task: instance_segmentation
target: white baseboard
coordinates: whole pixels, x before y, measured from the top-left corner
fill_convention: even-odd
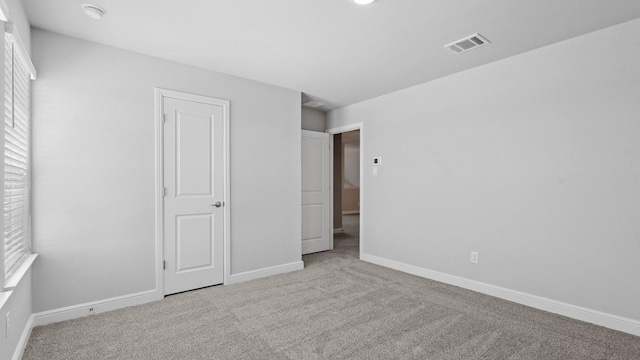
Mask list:
[[[342,211],[342,214],[345,215],[359,214],[360,212],[360,210],[350,210],[348,211]]]
[[[34,319],[33,326],[39,326],[73,319],[100,313],[160,300],[164,297],[156,290],[143,292],[86,303],[37,313],[33,314]],[[93,312],[89,311],[93,308]]]
[[[31,327],[44,325],[73,319],[100,313],[160,300],[164,297],[158,290],[151,290],[143,292],[75,305],[33,314],[33,322]],[[301,261],[285,264],[257,270],[231,275],[229,281],[225,284],[233,284],[264,277],[303,269],[305,264]],[[93,308],[93,312],[89,311]]]
[[[12,360],[20,360],[22,357],[26,348],[29,339],[34,325],[34,315],[32,314],[29,318],[22,333],[15,350]]]
[[[298,261],[292,263],[284,264],[270,267],[231,275],[229,280],[224,284],[226,285],[235,284],[243,282],[266,277],[303,269],[304,265],[303,261]]]
[[[578,306],[497,286],[415,266],[367,254],[361,254],[360,259],[375,264],[425,278],[471,290],[521,304],[542,310],[613,329],[635,335],[640,337],[640,321]]]

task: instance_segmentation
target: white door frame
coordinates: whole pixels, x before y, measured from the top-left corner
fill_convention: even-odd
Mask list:
[[[230,191],[229,113],[230,102],[226,100],[159,88],[155,88],[155,107],[156,147],[155,151],[156,159],[156,198],[156,245],[156,289],[159,299],[163,298],[165,293],[164,286],[164,273],[163,269],[164,251],[164,149],[163,103],[165,98],[169,98],[215,105],[223,107],[224,149],[223,159],[224,163],[223,167],[225,172],[224,183],[224,204],[223,208],[224,224],[224,241],[223,245],[224,257],[224,285],[230,280],[230,205],[229,197]]]
[[[364,239],[363,224],[365,203],[364,180],[364,168],[365,164],[364,159],[364,124],[361,122],[328,129],[324,131],[332,135],[330,141],[333,150],[333,143],[334,135],[357,130],[360,130],[360,200],[360,210],[359,233],[359,258],[362,259],[364,244]],[[331,185],[330,191],[331,227],[331,242],[333,245],[333,239],[334,235],[333,230],[334,208],[334,186]],[[332,182],[331,184],[333,185],[333,178],[334,158],[332,150],[330,160],[331,164],[330,167]]]

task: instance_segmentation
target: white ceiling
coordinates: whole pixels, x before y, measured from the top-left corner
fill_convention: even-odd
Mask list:
[[[347,0],[23,0],[32,26],[141,53],[301,91],[313,99],[327,104],[322,111],[350,104],[431,80],[616,24],[640,17],[640,0],[379,0],[370,6],[359,6]],[[459,55],[453,54],[441,46],[477,32],[488,38],[493,44]],[[80,7],[81,2],[89,2],[104,7],[108,13],[102,20],[96,21],[85,16]]]

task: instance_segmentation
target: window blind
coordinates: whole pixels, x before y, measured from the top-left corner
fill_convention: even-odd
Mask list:
[[[14,49],[15,45],[10,36],[5,36],[5,53],[4,57],[5,87],[4,158],[4,233],[5,279],[10,277],[23,260],[27,257],[30,251],[29,240],[29,195],[30,191],[29,180],[29,152],[30,84],[29,69]]]

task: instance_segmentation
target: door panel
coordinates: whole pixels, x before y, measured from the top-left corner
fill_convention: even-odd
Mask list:
[[[324,170],[323,168],[324,142],[323,138],[310,137],[315,135],[303,134],[302,145],[302,175],[302,188],[304,192],[315,194],[322,194],[324,178],[323,179]]]
[[[324,207],[322,204],[312,204],[303,206],[302,211],[302,217],[306,220],[303,227],[303,234],[302,232],[303,241],[313,239],[317,239],[322,237],[322,233],[323,231],[322,226],[324,221],[323,217]]]
[[[212,196],[212,185],[214,181],[213,176],[212,150],[211,145],[214,143],[211,119],[203,114],[187,114],[176,111],[176,120],[177,142],[176,146],[177,156],[176,160],[177,196]]]
[[[176,244],[177,256],[176,273],[209,267],[213,265],[213,247],[210,240],[213,236],[213,214],[195,215],[177,216]]]
[[[224,207],[213,206],[218,202],[223,203],[225,171],[224,162],[224,142],[225,110],[223,106],[171,98],[164,98],[163,105],[165,115],[164,136],[164,182],[166,193],[164,200],[164,236],[165,266],[164,281],[165,295],[222,283],[224,279]]]
[[[302,130],[302,250],[303,254],[329,250],[333,248],[331,234],[330,211],[330,155],[329,134]]]

